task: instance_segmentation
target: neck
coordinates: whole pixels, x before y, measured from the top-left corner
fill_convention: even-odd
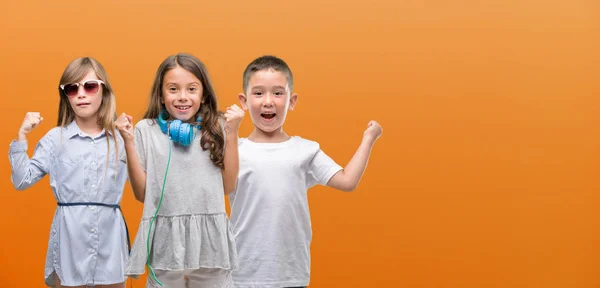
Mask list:
[[[76,124],[77,124],[80,130],[91,136],[95,136],[102,132],[103,127],[102,126],[98,124],[98,120],[97,117],[83,118],[79,117],[75,117]]]
[[[284,132],[282,128],[277,129],[271,132],[266,132],[259,129],[255,127],[253,131],[248,137],[249,140],[253,142],[264,143],[277,143],[287,141],[291,137]]]

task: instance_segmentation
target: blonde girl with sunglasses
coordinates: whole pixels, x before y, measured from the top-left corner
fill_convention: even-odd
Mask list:
[[[28,112],[19,130],[17,138],[10,143],[9,156],[12,171],[11,180],[16,190],[24,190],[36,183],[48,173],[50,186],[57,202],[57,206],[51,227],[44,276],[46,285],[52,287],[125,287],[125,267],[128,260],[128,231],[119,205],[127,176],[126,157],[122,137],[113,127],[116,116],[115,96],[102,65],[91,57],[77,58],[69,63],[63,73],[58,86],[60,97],[57,127],[53,128],[36,144],[32,159],[27,156],[27,135],[34,129],[42,124],[43,118],[38,112]]]

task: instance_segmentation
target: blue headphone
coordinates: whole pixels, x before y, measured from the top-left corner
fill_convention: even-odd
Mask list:
[[[177,119],[171,121],[167,121],[169,115],[166,110],[162,110],[158,118],[157,117],[157,122],[162,132],[166,134],[173,142],[178,143],[184,146],[188,146],[194,139],[197,131],[201,129],[201,125],[194,125],[187,123],[183,123],[181,120]],[[201,116],[198,115],[197,122],[201,123]]]

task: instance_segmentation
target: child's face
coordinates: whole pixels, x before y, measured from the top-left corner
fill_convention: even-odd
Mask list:
[[[201,102],[203,91],[203,87],[200,80],[195,75],[181,67],[177,65],[177,67],[167,72],[163,78],[162,95],[161,103],[163,103],[171,117],[178,119],[185,122],[195,121],[195,116],[199,109]]]
[[[255,127],[267,133],[276,131],[282,127],[285,121],[288,109],[292,111],[297,99],[297,94],[290,95],[289,85],[285,74],[271,69],[255,72],[250,78],[246,94],[240,94],[239,97],[244,110],[248,110]]]
[[[90,69],[84,77],[79,83],[77,94],[72,96],[67,96],[70,104],[77,118],[84,119],[92,119],[97,116],[98,111],[102,103],[103,85],[97,82],[88,82],[91,84],[83,84],[88,81],[93,80],[100,80],[97,76],[94,71]],[[89,89],[89,87],[97,87],[94,85],[98,85],[97,89]],[[68,85],[73,83],[68,83],[64,85]]]

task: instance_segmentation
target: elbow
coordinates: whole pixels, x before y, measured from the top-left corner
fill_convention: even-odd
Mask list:
[[[236,170],[235,168],[234,171],[229,170],[229,171],[225,170],[223,173],[223,181],[224,195],[228,195],[234,192],[237,188],[237,182],[239,170],[236,166]]]
[[[27,187],[24,185],[13,185],[16,190],[18,191],[22,191],[26,190]]]
[[[12,183],[14,188],[18,191],[23,191],[29,187],[30,186],[24,183],[23,182],[23,181],[18,182],[18,183],[13,180]]]
[[[134,198],[138,201],[142,203],[144,203],[145,197],[145,191],[143,190],[141,190],[142,191],[141,193],[137,191],[135,190],[137,189],[133,189],[134,194]]]
[[[135,194],[135,199],[140,202],[143,203],[144,203],[145,197],[145,195],[141,195]]]
[[[359,182],[357,181],[346,181],[346,182],[342,184],[338,189],[344,192],[354,192],[358,186]]]
[[[349,184],[351,185],[347,185],[340,188],[341,191],[346,192],[354,192],[358,185],[354,184]]]
[[[348,173],[344,170],[341,170],[333,176],[330,179],[327,185],[337,190],[345,192],[353,192],[357,188],[360,181],[360,178]]]
[[[236,189],[237,187],[235,182],[234,184],[230,185],[226,185],[224,188],[224,194],[227,195],[228,195],[234,192]]]
[[[143,203],[144,203],[145,197],[141,196],[137,196],[136,194],[135,198],[138,202]]]

